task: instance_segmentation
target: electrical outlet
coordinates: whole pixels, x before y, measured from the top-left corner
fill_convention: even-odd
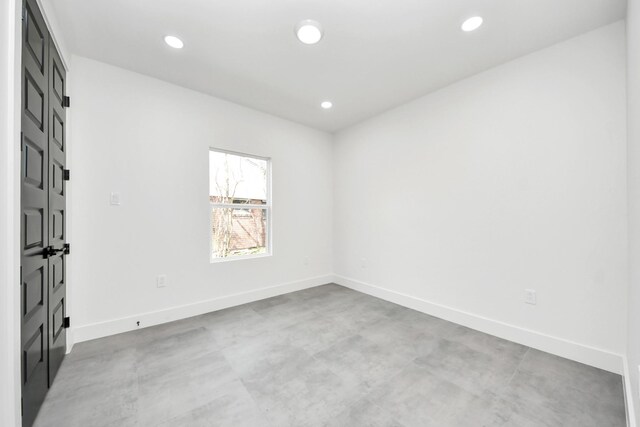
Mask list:
[[[536,291],[533,289],[525,289],[525,297],[524,301],[528,304],[535,305],[537,304],[537,300]]]
[[[159,275],[158,274],[156,283],[158,288],[162,288],[167,286],[167,276],[163,274],[164,275]]]

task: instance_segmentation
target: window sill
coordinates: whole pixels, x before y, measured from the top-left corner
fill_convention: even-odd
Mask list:
[[[269,252],[269,253],[250,255],[246,255],[238,256],[223,258],[210,258],[210,263],[213,264],[230,262],[235,261],[247,260],[254,259],[271,257],[273,253]]]

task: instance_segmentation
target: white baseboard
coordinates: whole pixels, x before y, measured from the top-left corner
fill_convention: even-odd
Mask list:
[[[622,355],[601,349],[563,339],[474,314],[380,287],[338,275],[334,277],[335,283],[418,311],[492,335],[553,354],[618,374],[623,374],[623,360]]]
[[[140,321],[141,328],[182,319],[275,296],[332,282],[400,305],[505,339],[615,373],[625,375],[623,356],[604,350],[534,331],[439,304],[339,275],[325,275],[216,298],[209,300],[121,318],[71,328],[72,343],[76,343],[138,329],[136,322]]]
[[[637,427],[636,419],[635,414],[635,408],[633,395],[632,390],[632,383],[629,369],[628,360],[626,356],[622,356],[623,362],[623,372],[624,390],[625,404],[627,411],[627,427]]]
[[[157,311],[143,313],[136,315],[90,324],[72,327],[73,342],[77,343],[138,329],[136,322],[140,321],[140,327],[147,327],[178,320],[211,312],[283,294],[321,285],[332,282],[334,275],[324,275],[306,279],[220,297],[196,303],[173,307]]]

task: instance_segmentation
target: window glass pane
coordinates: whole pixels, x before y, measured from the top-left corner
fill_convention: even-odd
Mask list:
[[[267,204],[267,160],[220,152],[210,151],[210,202],[215,203]]]
[[[218,258],[267,253],[268,244],[267,221],[267,209],[259,208],[245,209],[223,208],[212,208],[211,212],[212,218],[212,258]]]

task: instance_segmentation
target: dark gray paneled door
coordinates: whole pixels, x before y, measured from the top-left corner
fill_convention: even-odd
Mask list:
[[[49,363],[49,384],[50,386],[58,370],[66,352],[66,330],[65,326],[66,306],[66,276],[65,271],[66,267],[65,256],[67,252],[66,241],[66,183],[65,179],[66,157],[66,148],[65,133],[66,117],[64,104],[66,80],[66,72],[58,53],[51,40],[49,52],[49,137],[49,205],[48,226],[49,244],[52,249],[49,256],[48,307]]]
[[[65,317],[65,216],[66,210],[64,173],[65,163],[65,111],[63,106],[65,90],[65,72],[42,15],[35,0],[25,0],[23,7],[23,30],[21,87],[22,91],[21,186],[21,363],[23,426],[31,426],[64,357],[66,344]]]

